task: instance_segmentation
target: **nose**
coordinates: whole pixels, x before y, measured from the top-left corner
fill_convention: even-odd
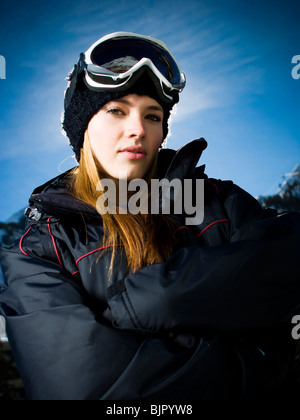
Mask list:
[[[127,120],[126,125],[125,134],[127,138],[133,138],[142,139],[145,137],[146,133],[145,125],[142,117],[143,116],[138,113],[132,113],[128,119]]]

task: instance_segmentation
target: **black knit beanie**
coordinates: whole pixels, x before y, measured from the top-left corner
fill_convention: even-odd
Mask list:
[[[99,92],[89,89],[85,84],[82,78],[78,79],[75,91],[70,103],[65,110],[62,127],[69,139],[70,144],[75,154],[77,161],[80,162],[80,152],[83,145],[85,132],[91,119],[107,102],[119,99],[130,94],[146,95],[156,100],[162,107],[164,111],[163,128],[163,140],[168,136],[168,122],[171,110],[176,102],[170,103],[166,103],[161,100],[152,81],[147,75],[143,75],[135,84],[125,91],[105,91]]]

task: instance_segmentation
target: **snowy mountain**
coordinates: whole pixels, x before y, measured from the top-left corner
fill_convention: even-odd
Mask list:
[[[0,246],[9,246],[11,245],[22,236],[25,226],[25,221],[24,210],[20,210],[20,211],[16,213],[12,216],[5,222],[0,222]],[[4,318],[0,317],[0,342],[7,342],[7,338],[5,332],[5,325]],[[0,264],[0,286],[4,281],[1,266]]]
[[[284,175],[284,179],[283,182],[280,187],[278,194],[283,197],[286,192],[292,187],[294,189],[294,193],[300,197],[300,164],[297,164],[292,173]]]
[[[0,222],[0,244],[5,246],[9,246],[10,245],[21,236],[22,236],[25,226],[25,221],[24,210],[20,210],[20,211],[16,213],[12,216],[5,222]]]
[[[300,164],[298,164],[291,173],[285,174],[283,176],[283,181],[279,188],[278,192],[272,196],[262,197],[258,197],[259,202],[266,207],[272,207],[278,210],[283,211],[293,211],[300,212]]]
[[[20,211],[16,213],[12,216],[5,222],[0,222],[0,246],[9,246],[13,244],[17,240],[21,237],[24,232],[25,225],[25,221],[24,210],[20,210]],[[0,285],[3,281],[2,271],[0,265]]]

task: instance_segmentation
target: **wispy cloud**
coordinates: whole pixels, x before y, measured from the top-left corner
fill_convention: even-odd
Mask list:
[[[6,159],[18,153],[29,154],[28,141],[37,153],[49,150],[60,150],[66,141],[60,131],[60,119],[63,108],[63,95],[66,85],[65,79],[81,50],[85,48],[109,30],[117,30],[116,24],[121,25],[118,29],[128,29],[121,26],[131,26],[130,30],[150,34],[164,40],[173,52],[187,76],[187,86],[182,94],[176,117],[177,122],[206,109],[227,107],[239,101],[250,87],[253,80],[257,83],[260,77],[259,69],[255,67],[255,57],[247,57],[235,38],[223,36],[225,23],[220,20],[212,7],[195,2],[188,3],[184,9],[159,7],[159,1],[147,2],[132,1],[129,8],[126,0],[118,2],[117,13],[125,19],[116,18],[116,12],[109,1],[99,2],[92,0],[85,2],[75,1],[68,18],[61,28],[62,32],[70,38],[69,42],[61,42],[60,46],[51,45],[39,55],[33,56],[22,61],[22,66],[37,72],[40,76],[27,84],[22,96],[17,99],[15,110],[15,120],[3,136],[18,138],[18,143],[4,142],[0,159]],[[251,65],[251,72],[246,71]],[[189,18],[189,27],[186,23]]]
[[[232,168],[239,172],[239,180],[244,179],[246,187],[250,185],[257,195],[259,188],[266,189],[262,182],[272,185],[276,170],[276,159],[288,163],[282,172],[290,170],[297,163],[294,156],[299,156],[298,110],[295,90],[298,82],[291,79],[291,57],[297,53],[298,28],[296,20],[299,7],[294,0],[289,8],[276,2],[238,2],[234,0],[171,0],[121,0],[113,3],[109,0],[86,0],[39,2],[28,0],[15,6],[13,2],[2,4],[0,33],[2,53],[7,59],[7,80],[0,86],[1,142],[1,173],[8,173],[23,161],[21,170],[27,171],[26,181],[35,185],[40,181],[34,173],[29,173],[28,166],[34,165],[45,181],[49,167],[56,169],[59,162],[72,153],[68,146],[68,140],[60,133],[60,121],[63,108],[63,96],[66,85],[65,78],[80,54],[100,37],[110,32],[122,30],[151,35],[164,41],[171,49],[187,76],[187,85],[182,95],[174,121],[174,135],[181,142],[186,140],[185,130],[189,131],[188,138],[204,128],[215,140],[215,149],[213,169],[226,168],[226,177],[233,177]],[[227,134],[226,140],[230,142],[231,149],[218,157],[217,146],[220,131]],[[252,180],[245,169],[252,155],[254,163],[258,181]],[[16,186],[6,178],[2,185],[7,191],[14,190]],[[272,156],[272,167],[268,173],[262,168]],[[40,157],[47,155],[46,169],[41,162]],[[258,157],[255,147],[261,150]],[[241,132],[245,141],[240,142]],[[257,116],[262,109],[263,116]],[[256,159],[260,159],[260,168]]]

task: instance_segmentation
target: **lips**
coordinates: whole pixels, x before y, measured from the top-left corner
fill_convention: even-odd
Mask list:
[[[119,153],[128,159],[133,160],[142,160],[146,158],[147,154],[146,150],[141,146],[129,146],[131,147],[127,147],[121,150]]]

